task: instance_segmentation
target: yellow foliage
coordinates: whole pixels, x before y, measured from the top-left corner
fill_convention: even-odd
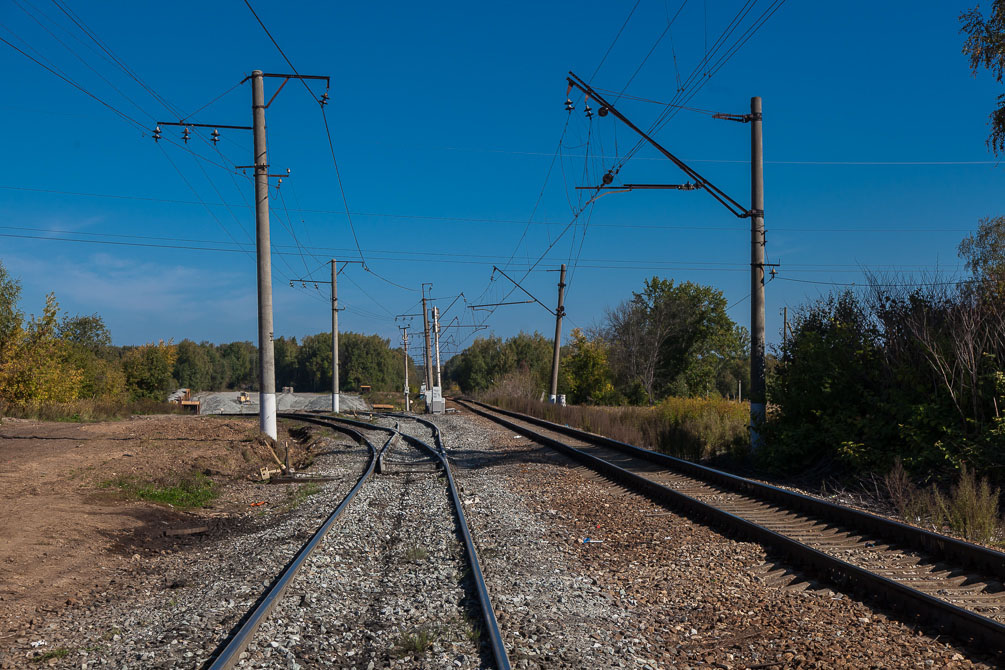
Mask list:
[[[83,376],[81,370],[68,361],[68,350],[66,344],[56,337],[56,315],[59,309],[54,297],[51,293],[48,297],[41,318],[32,317],[27,328],[18,323],[0,357],[0,401],[17,406],[36,406],[47,403],[72,401],[78,397]]]

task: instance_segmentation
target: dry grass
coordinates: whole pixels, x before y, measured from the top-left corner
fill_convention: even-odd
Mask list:
[[[603,435],[631,444],[694,460],[706,459],[729,452],[745,452],[749,445],[748,425],[750,405],[722,399],[670,398],[653,407],[561,406],[539,402],[533,399],[500,395],[492,392],[482,398],[485,402],[562,424]]]
[[[992,489],[986,477],[978,480],[974,472],[964,466],[956,483],[950,487],[948,495],[943,493],[934,485],[927,489],[917,487],[909,477],[899,460],[885,479],[889,496],[901,516],[907,521],[922,524],[930,524],[937,529],[947,528],[954,533],[968,540],[990,544],[1001,544],[1003,526],[999,511],[1000,489]]]
[[[134,415],[163,414],[177,414],[183,412],[178,405],[150,400],[126,401],[107,399],[83,399],[65,403],[53,403],[40,405],[18,406],[0,403],[0,417],[24,418],[48,421],[89,422],[128,418]]]

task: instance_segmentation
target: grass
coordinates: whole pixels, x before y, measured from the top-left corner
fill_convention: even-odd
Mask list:
[[[405,560],[412,562],[418,562],[427,559],[429,555],[427,551],[420,547],[410,547],[405,552]]]
[[[283,506],[286,510],[292,510],[298,507],[311,496],[321,492],[321,486],[317,483],[312,482],[296,486],[296,487],[287,490],[287,496]]]
[[[48,421],[73,422],[93,422],[128,418],[134,415],[163,414],[178,414],[183,413],[179,405],[150,400],[125,401],[106,399],[84,399],[65,403],[52,403],[39,405],[17,406],[0,403],[0,415],[6,417],[34,419]]]
[[[701,460],[732,452],[743,453],[749,448],[749,404],[722,399],[686,398],[671,397],[652,407],[560,406],[525,398],[488,394],[482,398],[485,402],[547,420],[603,435],[634,445],[693,460]]]
[[[964,466],[955,484],[951,486],[948,493],[943,493],[934,483],[929,489],[917,488],[898,460],[885,479],[888,494],[901,517],[910,522],[919,523],[929,522],[937,528],[947,527],[954,533],[968,540],[990,544],[1001,544],[1004,530],[999,511],[1000,489],[992,489],[986,478],[977,479],[976,474]]]
[[[438,636],[437,630],[428,628],[424,628],[411,633],[402,635],[399,639],[394,648],[394,653],[397,657],[410,656],[419,656],[423,655],[431,648],[433,643]]]
[[[214,483],[208,476],[198,472],[157,481],[140,480],[134,477],[120,477],[103,483],[102,486],[106,488],[114,487],[119,489],[128,496],[132,498],[167,504],[180,508],[193,508],[204,507],[219,495]]]
[[[48,651],[38,656],[35,656],[32,660],[36,663],[41,663],[53,659],[63,658],[69,655],[70,650],[66,648],[57,648]]]

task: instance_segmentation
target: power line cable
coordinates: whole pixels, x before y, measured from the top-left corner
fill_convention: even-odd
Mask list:
[[[142,131],[146,132],[146,126],[142,123],[86,89],[81,85],[35,58],[6,39],[0,36],[0,40],[19,53],[60,79],[69,84],[126,120],[134,124]]]
[[[301,78],[299,72],[285,53],[252,6],[249,0],[244,0],[246,5],[280,54],[299,79],[313,100],[319,104],[340,191],[345,208],[346,217],[364,268],[366,268],[366,262],[361,249],[352,219],[334,148],[333,141],[323,101],[317,99],[305,80]]]
[[[595,77],[605,62],[608,56],[611,52],[642,0],[636,0],[636,1],[622,25],[618,31],[592,75],[590,77],[590,82]]]
[[[68,18],[121,68],[124,73],[132,79],[152,96],[157,101],[173,114],[180,117],[180,112],[149,86],[117,56],[103,42],[83,21],[80,17],[67,8],[60,0],[52,0],[53,4],[65,14]]]
[[[154,116],[138,104],[110,81],[89,63],[78,53],[63,41],[36,17],[23,6],[17,0],[13,0],[14,4],[23,12],[28,16],[58,43],[78,59],[82,63],[124,99],[139,111],[154,120]],[[42,12],[37,8],[27,3],[39,14],[44,17],[55,25],[58,25],[49,17]]]
[[[658,37],[646,55],[618,94],[613,102],[616,103],[634,80],[655,50],[670,31],[673,24],[683,9],[687,4],[688,0],[684,0],[671,20],[670,19],[664,29]]]
[[[246,80],[242,79],[214,98],[194,111],[180,118],[179,121],[183,122],[188,119],[203,111],[243,84]]]

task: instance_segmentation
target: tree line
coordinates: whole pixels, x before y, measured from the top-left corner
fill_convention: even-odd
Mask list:
[[[735,397],[749,381],[749,340],[746,330],[732,321],[726,313],[727,303],[721,291],[710,286],[653,277],[637,292],[604,315],[601,325],[591,330],[573,329],[568,343],[562,347],[558,391],[574,404],[651,405],[671,396]],[[496,337],[480,338],[445,364],[445,377],[467,394],[504,386],[515,393],[536,395],[549,387],[554,342],[540,334],[521,333],[504,341]]]
[[[243,341],[220,344],[184,340],[176,344],[162,341],[136,346],[113,346],[110,331],[99,315],[62,315],[54,295],[48,295],[41,315],[26,317],[20,306],[21,287],[0,262],[0,404],[22,408],[87,399],[138,400],[144,399],[163,400],[172,389],[184,387],[194,390],[258,390],[258,349],[252,342]],[[350,332],[339,334],[340,387],[349,391],[365,384],[379,391],[401,391],[404,383],[404,361],[401,348],[392,349],[389,339]],[[301,339],[281,337],[275,340],[276,386],[290,386],[301,392],[322,392],[331,390],[331,333],[322,333]],[[410,380],[419,380],[421,374],[409,356]]]
[[[919,478],[943,478],[966,467],[1005,482],[1005,217],[981,220],[976,231],[961,242],[958,252],[970,274],[968,279],[872,277],[868,289],[837,291],[794,309],[790,332],[767,356],[768,417],[764,426],[765,446],[757,455],[762,465],[789,472],[815,467],[830,472],[889,472],[898,462]],[[563,348],[559,389],[572,404],[653,405],[669,397],[730,397],[749,383],[749,334],[726,316],[724,295],[712,287],[654,277],[615,308],[607,310],[600,325],[591,331],[575,329]],[[539,399],[550,383],[552,341],[539,334],[522,334],[504,341],[495,337],[480,339],[447,363],[446,377],[468,393],[490,390],[500,395]]]

